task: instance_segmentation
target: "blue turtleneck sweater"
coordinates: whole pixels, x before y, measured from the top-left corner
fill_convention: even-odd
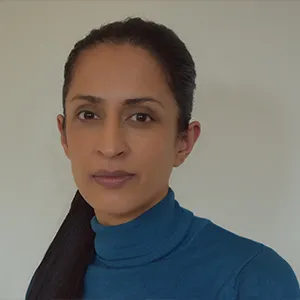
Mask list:
[[[105,226],[99,223],[95,217],[91,221],[92,228],[95,233],[95,247],[96,255],[94,261],[88,268],[85,278],[85,286],[84,299],[103,300],[201,300],[291,300],[300,299],[299,285],[294,273],[288,263],[271,249],[263,245],[236,235],[214,224],[208,220],[194,216],[192,212],[181,207],[174,197],[174,192],[170,188],[167,196],[156,205],[137,218],[127,223],[115,226]]]

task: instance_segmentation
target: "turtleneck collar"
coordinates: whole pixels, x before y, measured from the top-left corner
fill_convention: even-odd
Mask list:
[[[184,238],[187,232],[193,218],[193,213],[181,207],[175,199],[174,193],[170,187],[168,193],[163,199],[154,206],[135,219],[126,223],[114,226],[106,226],[99,223],[95,216],[91,219],[91,226],[95,234],[95,240],[94,244],[96,253],[96,260],[108,267],[119,268],[136,266],[146,264],[158,259],[172,251]]]

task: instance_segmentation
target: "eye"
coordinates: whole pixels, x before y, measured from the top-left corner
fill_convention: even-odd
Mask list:
[[[78,115],[79,119],[82,120],[92,120],[96,118],[97,119],[99,118],[96,114],[90,111],[81,111]]]
[[[145,123],[153,120],[148,114],[144,113],[137,113],[133,115],[130,119],[133,121],[138,122],[142,122],[140,123],[144,122]]]

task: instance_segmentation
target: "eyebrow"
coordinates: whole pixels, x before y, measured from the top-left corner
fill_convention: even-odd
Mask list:
[[[159,104],[162,108],[165,108],[163,104],[159,101],[151,97],[136,97],[138,98],[133,98],[125,99],[123,105],[126,106],[132,106],[143,103],[150,102]],[[78,100],[87,101],[93,104],[99,104],[105,101],[106,100],[98,96],[88,95],[79,94],[75,96],[70,100],[73,101]]]

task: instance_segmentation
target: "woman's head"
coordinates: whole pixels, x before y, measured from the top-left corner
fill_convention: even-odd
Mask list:
[[[117,224],[132,219],[156,203],[166,194],[172,168],[181,165],[190,152],[200,133],[199,123],[190,121],[192,112],[196,73],[193,59],[182,41],[169,29],[162,25],[136,18],[113,23],[92,31],[87,37],[77,43],[71,53],[65,66],[65,80],[63,88],[63,100],[64,116],[58,116],[58,125],[61,132],[61,139],[66,154],[71,162],[75,182],[86,201],[93,207],[98,218],[102,223]],[[110,175],[126,175],[126,177],[111,179]],[[121,171],[125,174],[107,174],[107,172]],[[125,181],[120,184],[120,179]]]

